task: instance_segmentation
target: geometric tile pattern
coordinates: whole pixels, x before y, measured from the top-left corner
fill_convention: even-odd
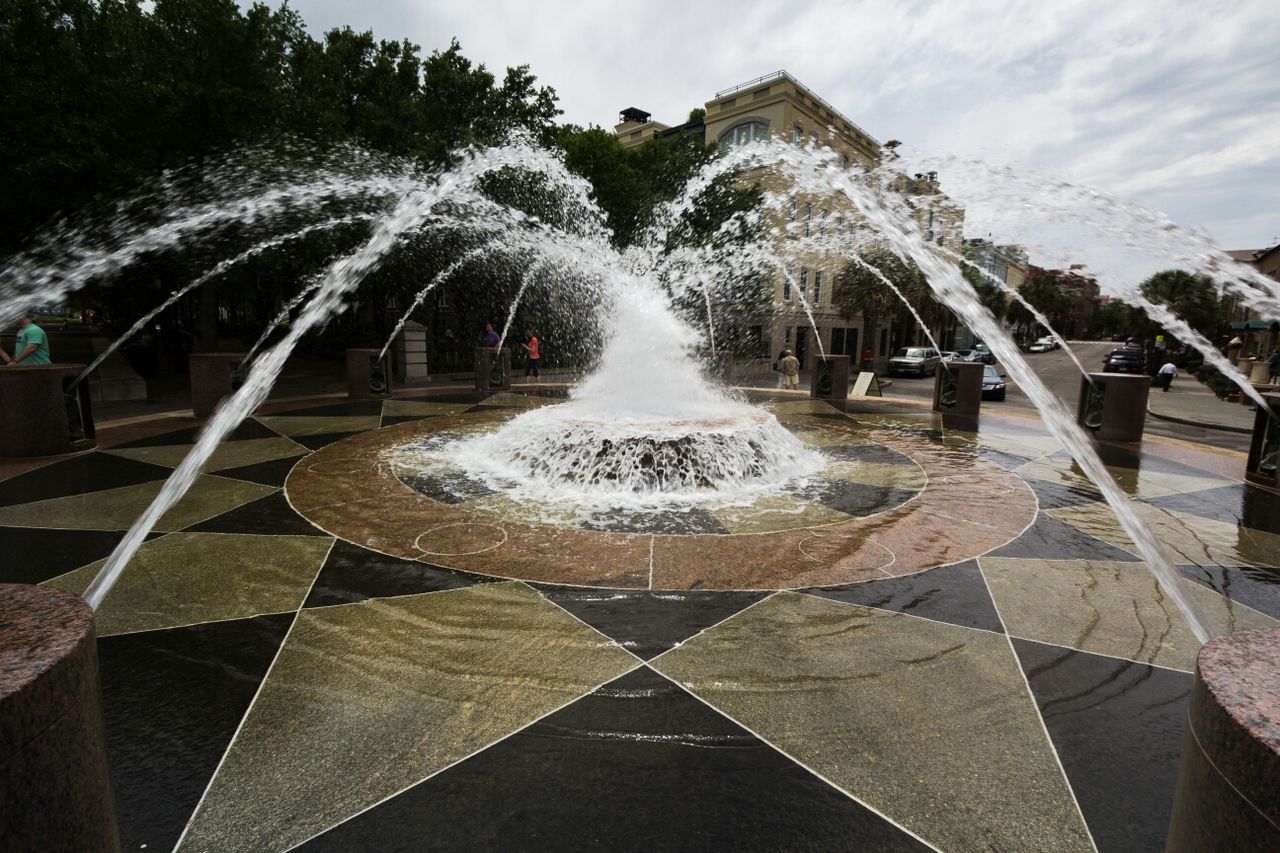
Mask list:
[[[269,537],[181,531],[145,543],[128,564],[96,613],[97,634],[104,636],[296,610],[300,606],[332,543],[329,537],[285,535]],[[88,586],[106,561],[99,561],[49,581],[49,585],[79,594]]]
[[[757,506],[658,519],[651,530],[624,534],[608,515],[587,520],[603,549],[584,554],[552,526],[521,531],[497,494],[455,506],[426,500],[403,509],[358,476],[348,450],[380,446],[382,433],[456,429],[564,398],[452,393],[379,401],[272,404],[234,431],[189,496],[167,515],[98,613],[104,713],[123,844],[129,849],[203,849],[417,849],[423,847],[793,849],[1040,849],[1161,850],[1169,816],[1195,643],[1091,485],[1036,420],[985,411],[977,428],[956,429],[929,413],[882,401],[850,402],[848,411],[816,399],[777,398],[768,404],[784,425],[831,457],[819,501],[780,492]],[[1280,497],[1240,483],[1243,457],[1150,437],[1141,446],[1095,445],[1137,512],[1152,523],[1196,601],[1218,630],[1275,623],[1280,616]],[[0,499],[0,580],[82,587],[199,434],[193,421],[170,417],[98,431],[102,449],[59,461],[5,466]],[[281,490],[289,473],[314,478],[316,470],[339,481],[332,514],[372,512],[432,528],[466,506],[491,525],[424,535],[412,552],[384,540],[336,541],[302,517]],[[450,544],[490,549],[498,526],[525,544],[527,559],[498,547],[465,559],[446,553]],[[876,510],[895,488],[916,495],[898,507],[858,519],[841,510]],[[768,546],[779,515],[801,536]],[[858,539],[831,538],[832,529],[863,524]],[[903,569],[924,554],[936,569]],[[504,582],[503,575],[555,583]]]
[[[639,662],[522,584],[506,583],[302,611],[188,829],[179,850],[283,850],[305,840],[483,748],[633,668]]]
[[[853,796],[941,849],[1092,850],[1089,836],[1044,731],[1008,641],[1003,636],[793,593],[780,593],[655,660],[654,667]]]

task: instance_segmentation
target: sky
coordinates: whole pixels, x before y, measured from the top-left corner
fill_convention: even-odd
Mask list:
[[[1203,228],[1225,249],[1260,248],[1280,241],[1280,14],[1269,2],[1185,2],[1141,0],[953,0],[949,2],[760,2],[756,0],[580,0],[375,0],[290,0],[317,38],[332,26],[349,25],[387,39],[410,38],[428,53],[458,39],[465,55],[499,73],[507,66],[528,64],[541,82],[556,89],[566,122],[612,127],[622,107],[638,106],[667,124],[678,123],[717,91],[783,68],[879,140],[900,139],[909,154],[970,160],[1088,185],[1165,213],[1180,224]],[[987,226],[970,218],[971,232]]]

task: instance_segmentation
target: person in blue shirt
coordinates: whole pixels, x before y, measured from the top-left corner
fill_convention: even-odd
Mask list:
[[[486,323],[483,338],[483,343],[485,347],[492,348],[497,347],[501,339],[499,334],[495,330],[491,323]]]
[[[43,329],[35,324],[29,312],[23,312],[19,319],[19,330],[16,337],[15,354],[12,358],[0,347],[0,356],[6,364],[47,365],[51,363],[47,336]]]

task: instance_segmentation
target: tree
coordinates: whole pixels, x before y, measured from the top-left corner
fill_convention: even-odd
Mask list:
[[[1022,298],[1043,314],[1057,332],[1071,312],[1074,304],[1072,298],[1065,293],[1060,281],[1060,272],[1053,270],[1033,270],[1019,291]],[[1026,329],[1031,335],[1039,324],[1032,313],[1018,301],[1013,301],[1008,306],[1007,319],[1018,328]]]
[[[1167,307],[1194,329],[1212,340],[1216,337],[1226,318],[1225,309],[1216,287],[1210,279],[1180,270],[1167,270],[1155,274],[1145,281],[1140,288],[1144,297],[1152,302]]]
[[[944,315],[945,310],[932,297],[923,274],[913,262],[905,262],[890,250],[881,248],[871,248],[859,253],[862,264],[851,260],[838,271],[832,296],[833,304],[848,319],[862,315],[869,341],[873,330],[884,320],[895,321],[905,314],[909,316],[901,299],[870,267],[875,268],[897,287],[904,297],[916,307],[925,323],[931,326]]]

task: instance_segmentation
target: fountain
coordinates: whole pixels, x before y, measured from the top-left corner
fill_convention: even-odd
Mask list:
[[[132,203],[117,208],[116,238],[97,245],[89,232],[64,226],[47,240],[70,248],[51,264],[47,248],[17,257],[0,270],[0,322],[28,301],[53,301],[92,280],[111,277],[147,252],[216,237],[230,223],[266,228],[287,213],[318,221],[262,238],[179,290],[156,311],[240,260],[288,246],[292,234],[341,227],[358,227],[361,243],[304,283],[243,359],[244,381],[217,406],[191,448],[84,587],[84,599],[99,609],[163,517],[177,506],[234,430],[263,405],[297,343],[348,307],[364,279],[407,242],[449,236],[452,259],[415,296],[396,328],[438,287],[473,261],[508,265],[519,272],[498,348],[477,351],[477,384],[501,389],[511,380],[505,345],[523,300],[544,289],[563,298],[566,311],[595,312],[601,342],[589,372],[560,403],[520,412],[452,412],[428,424],[400,423],[335,442],[290,471],[286,489],[292,508],[319,530],[392,557],[489,577],[590,587],[745,592],[803,589],[906,576],[987,554],[1018,537],[1036,519],[1036,499],[1019,476],[958,449],[970,437],[945,433],[936,447],[912,430],[781,417],[811,404],[843,413],[848,370],[815,367],[813,396],[834,398],[836,407],[808,398],[761,402],[707,380],[698,353],[723,351],[723,306],[753,304],[747,283],[782,272],[812,324],[814,307],[792,273],[798,256],[817,256],[867,265],[858,252],[876,242],[922,269],[934,294],[987,343],[1040,411],[1045,425],[1099,490],[1132,548],[1200,643],[1218,632],[1197,594],[1179,574],[1167,548],[1107,469],[1089,437],[1043,384],[958,271],[954,254],[925,240],[912,211],[892,189],[899,166],[869,172],[840,163],[833,152],[762,140],[733,149],[695,175],[680,197],[659,210],[647,240],[623,251],[615,249],[586,184],[549,153],[519,140],[508,146],[461,153],[454,168],[434,175],[362,156],[350,171],[332,157],[308,171],[246,181],[243,168],[226,164],[202,186],[228,188],[223,198],[185,198],[170,178],[156,194],[167,199],[157,222],[135,217]],[[705,242],[690,246],[671,239],[704,190],[718,179],[766,168],[803,193],[838,195],[864,220],[863,230],[800,235],[785,219],[786,196],[766,192],[763,208],[735,215]],[[494,200],[485,190],[492,176],[515,172],[555,187],[556,209],[538,216]],[[386,354],[390,341],[380,349],[352,351],[353,397],[367,396],[370,366]],[[931,534],[970,510],[990,516],[968,539]],[[1156,305],[1151,313],[1198,348],[1213,349]],[[1224,269],[1220,254],[1205,247],[1197,261]],[[1245,297],[1268,307],[1277,297],[1265,288]],[[675,540],[695,533],[717,541],[690,547]],[[272,334],[296,310],[288,331],[268,347]],[[1081,193],[1057,187],[1054,198],[1079,200]],[[832,365],[818,337],[817,364]],[[866,486],[873,473],[892,485]],[[362,485],[358,500],[349,498],[352,481]]]

